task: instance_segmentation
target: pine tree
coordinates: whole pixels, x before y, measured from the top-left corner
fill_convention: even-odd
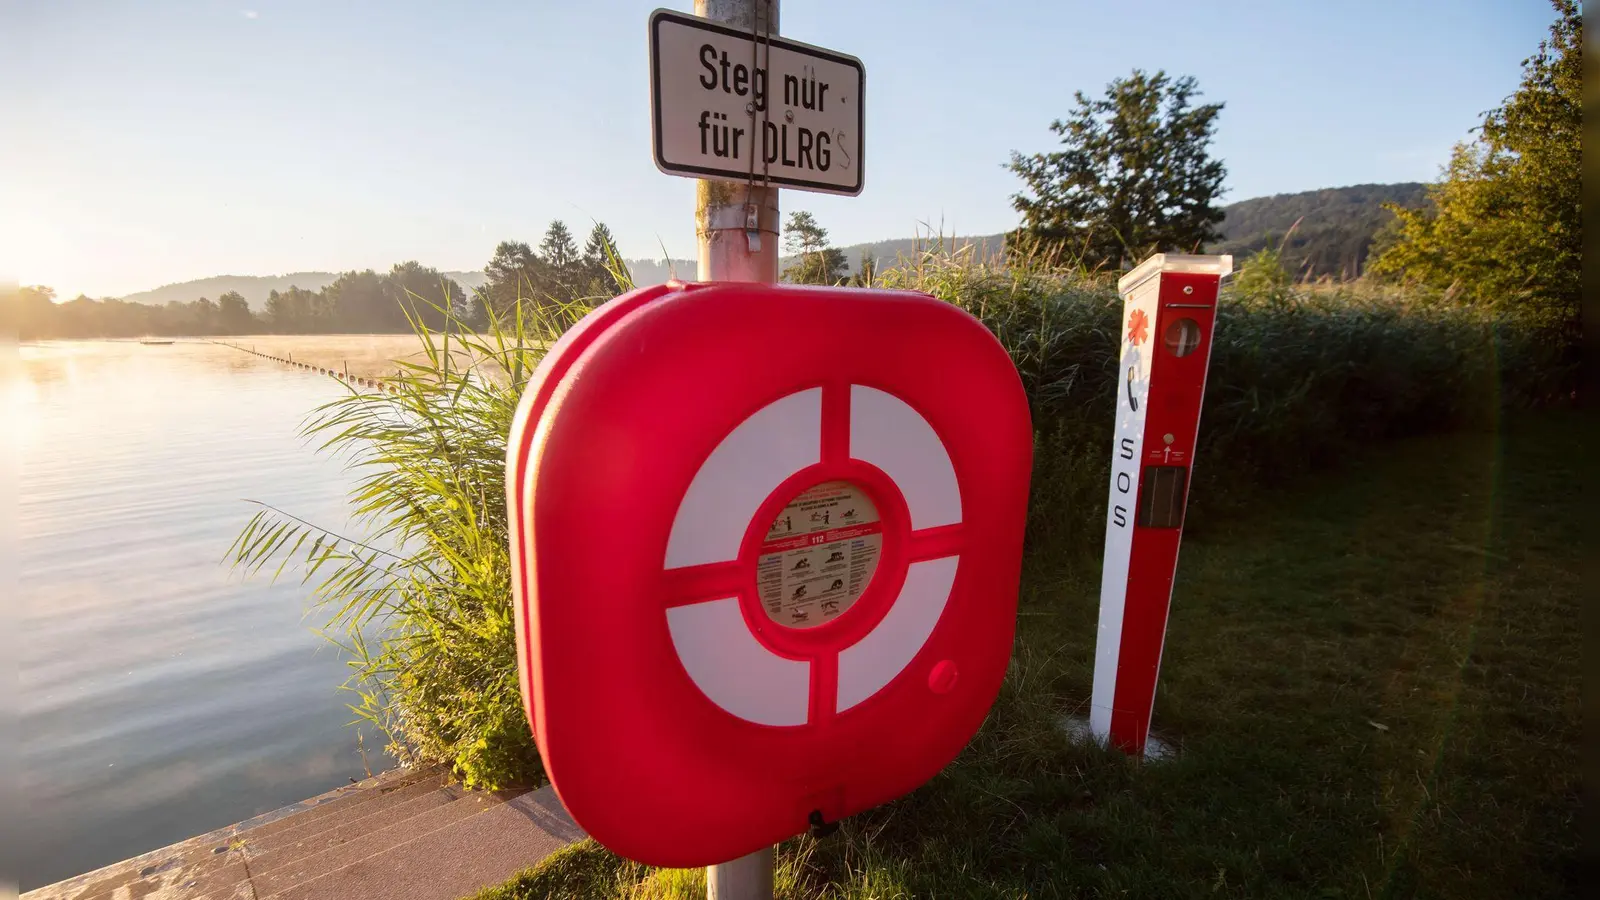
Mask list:
[[[611,295],[618,284],[612,274],[612,265],[621,266],[622,262],[617,252],[614,239],[608,227],[603,223],[597,222],[591,231],[583,251],[581,260],[586,295],[595,297]]]
[[[794,283],[832,285],[842,282],[847,273],[847,264],[843,251],[828,245],[828,232],[818,224],[811,212],[800,210],[792,213],[785,229],[786,248],[797,258],[784,273]]]
[[[547,280],[546,295],[556,302],[569,302],[582,294],[586,279],[581,258],[571,233],[562,221],[556,220],[550,224],[540,245],[538,254],[543,263]]]

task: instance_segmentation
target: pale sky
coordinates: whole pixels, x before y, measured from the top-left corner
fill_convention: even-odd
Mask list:
[[[446,270],[480,269],[501,239],[537,242],[550,219],[561,218],[581,236],[596,218],[609,224],[627,257],[694,257],[693,181],[660,174],[650,160],[646,20],[655,2],[334,2],[327,0],[27,2],[1,2],[0,117],[12,124],[0,146],[0,281],[53,285],[61,296],[114,296],[215,274],[260,275],[387,266],[410,258]],[[1097,95],[1108,81],[1138,67],[1197,76],[1206,101],[1225,101],[1213,150],[1229,167],[1227,200],[1359,183],[1432,180],[1455,142],[1517,86],[1520,60],[1532,53],[1554,15],[1545,0],[1365,0],[1208,3],[1148,0],[967,3],[785,0],[781,14],[783,35],[857,56],[866,65],[866,187],[858,198],[784,191],[782,207],[811,209],[838,245],[908,236],[923,222],[968,235],[1014,227],[1008,154],[1050,149],[1049,121],[1069,114],[1074,89]]]

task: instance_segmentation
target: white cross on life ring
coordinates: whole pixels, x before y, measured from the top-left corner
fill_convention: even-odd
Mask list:
[[[793,392],[753,413],[724,438],[700,466],[677,510],[667,544],[664,567],[669,570],[734,561],[759,508],[786,479],[822,460],[822,387]],[[748,628],[738,596],[724,594],[668,607],[667,618],[672,645],[693,683],[714,704],[737,718],[768,726],[805,726],[811,707],[811,662],[775,654]],[[898,397],[870,386],[850,385],[848,456],[879,468],[898,487],[906,503],[912,532],[961,523],[962,508],[956,473],[944,444],[924,417]],[[832,710],[842,713],[878,693],[909,666],[934,630],[951,596],[959,554],[909,562],[902,586],[881,621],[853,643],[837,650],[837,688]]]

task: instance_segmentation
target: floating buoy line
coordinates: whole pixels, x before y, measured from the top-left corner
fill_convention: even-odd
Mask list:
[[[294,360],[291,353],[288,357],[280,357],[257,350],[252,346],[248,347],[236,344],[208,339],[208,343],[232,348],[256,357],[276,362],[306,371],[329,376],[349,384],[368,387],[392,392],[396,389],[379,379],[349,374],[347,360],[342,371]]]

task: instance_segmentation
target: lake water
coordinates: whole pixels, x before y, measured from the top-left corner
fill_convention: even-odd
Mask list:
[[[246,500],[261,500],[328,527],[343,528],[349,473],[297,436],[305,414],[344,390],[333,380],[201,341],[164,346],[119,342],[61,342],[4,348],[4,444],[16,465],[13,540],[5,564],[9,638],[0,651],[15,661],[20,695],[16,703],[19,805],[5,810],[5,839],[24,891],[304,799],[367,774],[341,684],[346,666],[317,633],[299,577],[243,579],[222,562],[226,549],[254,509]],[[371,770],[387,766],[381,735],[362,729]]]

